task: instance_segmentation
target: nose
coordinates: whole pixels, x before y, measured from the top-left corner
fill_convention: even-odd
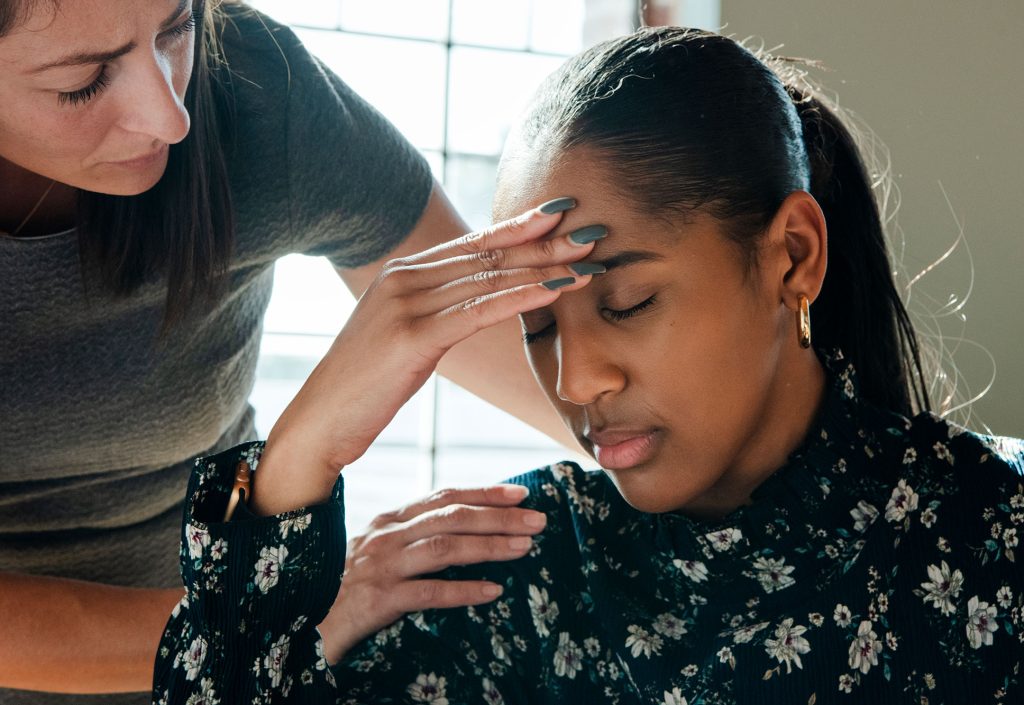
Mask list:
[[[146,135],[155,140],[169,144],[176,144],[184,139],[190,128],[190,116],[174,85],[174,63],[157,55],[150,55],[137,66],[136,73],[126,100],[125,111],[120,125],[127,131]]]
[[[569,330],[564,326],[559,330],[558,347],[558,377],[556,389],[558,397],[563,401],[579,405],[584,405],[593,403],[603,396],[621,391],[626,384],[626,376],[612,351],[604,345],[598,337]]]

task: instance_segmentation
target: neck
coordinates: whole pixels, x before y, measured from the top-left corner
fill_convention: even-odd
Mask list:
[[[0,157],[0,182],[5,186],[0,192],[0,232],[13,233],[51,185],[53,179],[28,170]],[[21,237],[30,237],[65,230],[74,226],[76,209],[77,189],[57,181],[47,195],[45,201],[17,235]]]
[[[780,368],[760,416],[761,421],[745,444],[745,448],[722,478],[701,497],[698,505],[687,506],[684,511],[695,519],[719,519],[743,505],[750,504],[750,497],[754,490],[786,463],[792,453],[804,442],[819,412],[825,393],[826,375],[823,367],[813,350],[798,348]]]

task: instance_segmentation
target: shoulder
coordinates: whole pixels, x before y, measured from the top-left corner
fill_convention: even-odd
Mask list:
[[[914,441],[913,448],[917,456],[909,466],[925,505],[945,514],[944,537],[947,541],[972,546],[984,563],[1006,560],[1013,564],[1020,534],[1024,534],[1024,440],[976,433],[930,414],[920,414],[912,420],[910,434]]]
[[[507,482],[526,486],[531,492],[522,506],[547,513],[550,519],[560,514],[562,521],[583,521],[591,524],[596,517],[603,519],[611,509],[613,504],[624,502],[605,472],[600,470],[592,471],[585,470],[573,461],[563,461],[511,478]]]

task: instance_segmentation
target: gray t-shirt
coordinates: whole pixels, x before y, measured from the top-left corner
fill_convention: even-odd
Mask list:
[[[226,57],[234,75],[237,147],[229,167],[238,230],[226,294],[214,308],[158,339],[166,283],[148,283],[127,299],[105,294],[92,271],[81,269],[75,231],[37,238],[0,237],[0,571],[69,577],[121,585],[164,587],[181,585],[176,554],[182,503],[193,458],[254,438],[253,415],[249,402],[275,259],[293,252],[326,256],[337,266],[354,267],[385,256],[411,231],[425,206],[432,184],[429,166],[391,125],[306,51],[291,31],[245,8],[234,8],[224,36]],[[148,703],[140,696],[89,698],[0,692],[0,703]]]

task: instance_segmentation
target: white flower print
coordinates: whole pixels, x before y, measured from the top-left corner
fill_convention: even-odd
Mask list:
[[[667,691],[664,692],[664,700],[658,705],[688,705],[687,700],[682,694],[680,688],[676,687],[671,692]]]
[[[912,447],[908,447],[905,452],[902,463],[906,465],[911,464],[916,461],[917,456],[916,449]]]
[[[1009,501],[1010,507],[1014,509],[1020,509],[1024,508],[1024,494],[1018,493],[1012,496]]]
[[[926,591],[923,599],[926,604],[930,602],[945,615],[949,615],[956,611],[952,601],[960,594],[963,583],[963,575],[959,569],[951,571],[947,563],[942,561],[941,568],[932,564],[926,567],[930,581],[922,583],[921,587]]]
[[[669,613],[663,613],[658,616],[653,624],[653,628],[657,633],[675,640],[680,639],[687,631],[685,624],[682,620]]]
[[[931,528],[937,519],[937,515],[930,506],[922,511],[920,518],[921,523],[927,528]]]
[[[641,655],[650,658],[652,654],[660,655],[660,651],[663,644],[661,637],[655,634],[651,634],[644,629],[636,625],[629,625],[626,630],[630,633],[625,642],[625,646],[631,649],[632,656],[635,658]]]
[[[216,696],[216,693],[213,687],[213,679],[209,678],[203,678],[200,683],[200,692],[191,694],[186,702],[186,705],[219,705],[220,701]]]
[[[816,627],[820,627],[824,621],[824,617],[822,614],[815,612],[808,614],[808,619],[811,624]]]
[[[734,644],[749,643],[757,633],[767,627],[769,623],[767,622],[763,622],[758,624],[744,626],[733,633],[733,638]]]
[[[709,541],[715,550],[721,552],[727,550],[742,539],[742,534],[738,528],[727,528],[712,533],[706,534],[705,538]]]
[[[492,681],[485,677],[482,680],[482,688],[484,700],[487,705],[504,705],[504,701],[502,696]]]
[[[949,542],[945,537],[940,536],[937,541],[936,545],[939,550],[946,553],[950,553],[952,550]]]
[[[946,460],[950,465],[954,465],[954,458],[946,445],[941,442],[936,442],[933,447],[937,457],[942,460]]]
[[[864,620],[859,625],[856,637],[850,645],[848,662],[851,669],[858,670],[863,674],[867,674],[871,667],[878,665],[878,655],[882,650],[882,643],[872,628],[872,622]]]
[[[446,679],[432,672],[428,674],[419,674],[414,682],[407,687],[407,692],[415,702],[428,703],[435,705],[448,705],[449,701],[446,697]]]
[[[680,569],[685,576],[694,582],[702,582],[708,580],[708,571],[704,563],[699,561],[686,561],[679,559],[675,559],[672,564]]]
[[[757,574],[757,579],[767,594],[787,588],[796,582],[790,575],[794,570],[795,566],[786,566],[784,558],[770,558],[760,557],[753,562],[753,567]]]
[[[593,637],[589,637],[584,640],[584,649],[590,658],[596,658],[600,652],[600,644],[599,640]]]
[[[1003,531],[1002,537],[1006,548],[1015,548],[1018,544],[1019,541],[1016,528],[1009,528]]]
[[[874,522],[879,513],[877,507],[861,499],[855,507],[849,511],[855,522],[854,527],[855,531],[862,533]]]
[[[194,559],[202,556],[204,548],[210,545],[210,536],[207,530],[188,524],[186,528],[186,534],[188,541],[189,556]]]
[[[720,663],[728,663],[732,662],[733,658],[733,654],[731,648],[727,646],[720,649],[717,653],[718,658]]]
[[[226,555],[228,548],[226,540],[222,538],[218,538],[212,545],[210,549],[210,555],[213,560],[220,560]]]
[[[993,633],[999,628],[996,619],[996,608],[984,601],[979,601],[978,596],[974,595],[968,602],[967,611],[969,619],[966,625],[966,631],[969,643],[972,648],[978,649],[983,645],[993,645]]]
[[[838,689],[842,692],[847,693],[851,693],[854,682],[853,677],[845,673],[839,676],[839,684]]]
[[[186,673],[186,680],[191,681],[195,680],[198,676],[206,656],[208,646],[206,641],[201,636],[195,638],[192,642],[187,651],[179,655],[183,667]],[[176,666],[178,660],[176,657]]]
[[[284,665],[287,658],[290,646],[290,638],[286,635],[281,635],[274,644],[272,644],[268,652],[263,659],[263,664],[271,678],[271,683],[272,687],[276,688],[280,686],[284,672]]]
[[[302,533],[310,526],[312,519],[312,515],[308,513],[301,516],[285,519],[280,522],[279,529],[281,537],[286,539],[290,532],[294,530],[298,533]]]
[[[561,632],[559,635],[559,642],[558,647],[554,655],[555,674],[558,676],[565,676],[573,680],[576,674],[582,667],[582,660],[583,654],[581,650],[574,641],[572,641],[568,632]]]
[[[507,641],[499,634],[493,634],[491,641],[492,650],[496,659],[511,665],[511,648]]]
[[[810,651],[810,643],[802,636],[806,631],[807,627],[799,625],[794,626],[794,618],[786,618],[776,627],[774,638],[770,637],[765,640],[766,652],[780,663],[786,663],[787,673],[791,673],[793,663],[802,670],[800,655]]]
[[[894,489],[885,509],[885,517],[888,522],[897,522],[901,521],[911,512],[917,509],[919,498],[912,488],[906,484],[905,480],[901,479],[898,484]]]
[[[892,632],[886,632],[885,644],[889,649],[891,651],[896,651],[898,647],[898,639],[896,635]]]
[[[282,566],[288,554],[288,550],[283,544],[275,548],[269,547],[263,547],[260,552],[260,556],[255,565],[255,583],[262,593],[266,593],[278,583]]]
[[[1004,585],[996,592],[996,599],[1000,607],[1004,609],[1009,608],[1012,603],[1013,592],[1008,585]]]
[[[550,600],[546,588],[538,588],[531,584],[528,589],[528,602],[535,627],[539,636],[546,637],[550,635],[549,625],[554,623],[559,613],[557,603]]]
[[[681,670],[682,675],[687,677],[691,677],[697,674],[699,669],[696,664],[689,664]]]

